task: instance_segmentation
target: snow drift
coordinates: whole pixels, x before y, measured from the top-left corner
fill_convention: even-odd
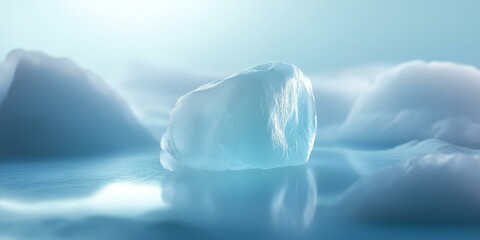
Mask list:
[[[478,187],[480,166],[480,153],[465,152],[459,151],[451,153],[431,151],[433,152],[419,157],[415,157],[390,166],[363,178],[352,187],[343,197],[339,203],[339,210],[351,217],[356,219],[379,222],[402,222],[407,223],[430,222],[441,222],[446,223],[459,222],[480,221],[480,211],[478,207],[480,203],[480,191]]]
[[[0,104],[0,155],[7,156],[73,156],[120,152],[155,147],[154,140],[150,135],[136,120],[125,103],[97,76],[86,70],[79,67],[68,59],[60,58],[54,58],[42,53],[17,50],[10,53],[2,66],[2,84],[3,100]]]
[[[372,148],[389,148],[415,140],[423,140],[433,138],[437,138],[459,146],[474,148],[480,148],[480,72],[476,67],[443,62],[435,62],[429,63],[418,61],[402,64],[380,75],[371,89],[363,94],[356,102],[350,112],[348,117],[338,131],[338,139],[340,143]]]

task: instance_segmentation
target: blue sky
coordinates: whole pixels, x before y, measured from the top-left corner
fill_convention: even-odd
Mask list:
[[[231,73],[254,65],[272,61],[286,61],[297,65],[307,73],[320,73],[358,66],[374,64],[393,64],[414,59],[451,61],[480,66],[480,56],[476,50],[480,41],[478,29],[480,1],[415,1],[411,0],[395,1],[366,0],[362,1],[327,0],[311,1],[256,1],[252,0],[236,1],[205,0],[201,1],[107,0],[64,1],[56,0],[34,1],[1,0],[0,5],[0,55],[5,56],[11,49],[18,48],[44,51],[55,56],[65,56],[108,78],[119,76],[131,62],[143,62],[181,70]]]

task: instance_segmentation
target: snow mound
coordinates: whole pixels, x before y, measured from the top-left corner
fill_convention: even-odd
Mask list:
[[[378,76],[374,85],[360,97],[356,101],[347,118],[339,130],[338,136],[341,143],[360,147],[380,149],[391,148],[415,140],[426,140],[432,138],[440,139],[458,146],[479,149],[480,145],[480,94],[480,71],[476,67],[446,62],[430,62],[415,61],[402,64]]]
[[[117,96],[99,77],[87,70],[81,68],[71,61],[64,58],[54,58],[40,52],[32,52],[21,50],[15,50],[10,53],[3,64],[0,79],[3,85],[0,106],[0,155],[12,157],[33,157],[72,156],[114,153],[150,148],[154,149],[156,144],[153,138],[137,121],[124,101]]]
[[[480,221],[480,211],[478,207],[480,203],[480,191],[478,187],[480,166],[480,155],[476,152],[465,153],[461,152],[450,153],[442,152],[436,152],[400,162],[365,177],[355,184],[346,193],[339,203],[339,209],[351,217],[361,220],[380,222],[402,222],[406,223],[419,222],[451,222]]]
[[[189,168],[215,170],[236,170],[256,168],[264,169],[303,164],[307,162],[314,143],[316,131],[316,117],[315,102],[310,81],[298,68],[292,65],[283,63],[268,63],[240,72],[228,78],[204,85],[180,98],[171,114],[171,118],[166,131],[162,136],[160,161],[163,167],[173,171],[185,167]]]

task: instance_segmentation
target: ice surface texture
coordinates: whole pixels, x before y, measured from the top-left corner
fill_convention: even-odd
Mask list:
[[[172,170],[180,169],[185,167],[198,169],[219,170],[237,170],[255,168],[265,169],[303,164],[307,162],[314,143],[316,132],[316,115],[315,102],[310,81],[298,68],[292,65],[283,63],[268,63],[240,72],[228,78],[204,85],[180,98],[171,114],[171,118],[166,131],[162,137],[160,161],[163,167]]]

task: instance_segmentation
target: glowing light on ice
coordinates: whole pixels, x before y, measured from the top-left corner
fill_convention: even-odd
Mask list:
[[[314,98],[310,80],[295,66],[283,63],[268,63],[240,72],[228,78],[204,85],[180,98],[172,112],[166,133],[162,137],[161,144],[162,152],[160,158],[161,165],[170,170],[175,170],[183,167],[213,170],[237,170],[257,168],[264,169],[305,164],[308,160],[315,140],[317,119]]]
[[[60,215],[64,215],[68,217],[77,217],[95,215],[128,216],[133,216],[157,209],[161,209],[167,207],[161,196],[161,191],[160,187],[153,185],[149,185],[126,183],[113,183],[106,186],[91,196],[83,198],[45,201],[41,202],[23,202],[6,199],[0,199],[0,210],[17,214],[44,216]]]

